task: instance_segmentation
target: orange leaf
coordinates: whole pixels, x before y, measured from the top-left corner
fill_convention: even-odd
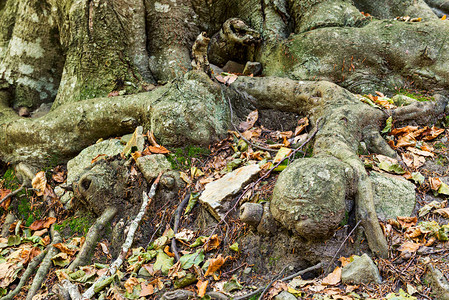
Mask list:
[[[341,269],[340,267],[336,267],[333,272],[329,274],[323,279],[322,284],[325,285],[334,285],[338,284],[341,280]]]
[[[423,137],[423,140],[426,141],[432,140],[438,137],[438,136],[444,132],[444,129],[436,128],[434,125],[429,131],[427,135]]]
[[[154,289],[153,285],[150,284],[146,285],[146,284],[142,282],[141,285],[141,289],[142,287],[139,297],[145,297],[153,294],[154,293]]]
[[[39,230],[45,228],[49,228],[52,224],[56,222],[56,218],[52,217],[47,218],[42,220],[37,220],[32,223],[29,228],[31,230]]]
[[[137,278],[131,277],[124,283],[125,288],[128,293],[132,293],[133,291],[134,286],[138,285],[139,283]]]
[[[219,254],[217,258],[213,259],[210,259],[210,262],[207,270],[204,276],[213,275],[213,273],[220,269],[223,264],[225,263],[226,259],[221,256],[223,255]]]
[[[442,20],[446,20],[447,16],[445,15],[443,15],[441,19]]]
[[[142,156],[142,152],[138,151],[134,151],[136,152],[132,152],[131,155],[135,162],[136,161],[137,161],[138,158]]]
[[[148,146],[147,148],[151,153],[158,154],[166,154],[171,152],[164,147],[159,145],[157,146]]]
[[[397,219],[400,224],[402,228],[409,228],[415,225],[416,225],[417,221],[417,217],[404,217],[398,216]]]
[[[70,249],[65,245],[61,243],[56,243],[58,244],[53,244],[54,247],[58,249],[62,252],[72,256],[78,251],[74,249]]]
[[[436,177],[429,177],[429,181],[431,189],[435,191],[439,191],[438,190],[440,187],[442,183],[440,179]]]
[[[164,253],[168,255],[170,257],[175,257],[175,254],[170,252],[169,249],[171,248],[167,245],[164,249]]]
[[[205,281],[199,280],[196,285],[196,286],[198,290],[198,296],[202,298],[205,294],[206,292],[207,286],[209,282],[208,280]]]
[[[240,123],[239,126],[239,130],[241,131],[245,131],[253,127],[256,122],[258,119],[258,110],[254,110],[248,114],[246,121]]]
[[[204,250],[207,252],[218,248],[221,242],[217,235],[218,234],[215,234],[211,236],[208,243],[204,246]]]

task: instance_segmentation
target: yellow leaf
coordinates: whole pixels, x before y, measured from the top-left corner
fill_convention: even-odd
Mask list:
[[[447,16],[445,15],[443,15],[441,19],[442,20],[446,20]]]
[[[36,174],[32,181],[32,186],[33,188],[39,190],[35,193],[39,196],[42,196],[44,193],[46,187],[47,181],[44,170]]]
[[[220,269],[223,264],[225,263],[226,259],[221,256],[223,255],[219,254],[217,258],[208,260],[210,261],[210,262],[207,270],[204,276],[213,275],[213,273]]]
[[[202,298],[205,294],[206,292],[207,286],[209,282],[208,280],[205,281],[199,280],[196,285],[196,286],[198,290],[198,296]]]

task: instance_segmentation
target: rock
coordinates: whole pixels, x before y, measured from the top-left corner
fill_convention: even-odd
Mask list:
[[[179,279],[175,280],[173,284],[176,289],[182,288],[190,285],[198,281],[198,280],[195,275],[191,273],[187,273],[187,275]]]
[[[398,216],[410,216],[414,209],[416,201],[415,190],[415,185],[412,183],[401,177],[383,173],[371,172],[369,176],[372,182],[374,193],[374,202],[376,207],[376,211],[379,218],[384,221],[391,218],[395,219]]]
[[[179,289],[177,290],[171,291],[164,293],[160,299],[163,300],[181,300],[190,299],[190,297],[195,297],[196,294],[193,292],[187,290],[183,290]]]
[[[248,76],[252,74],[255,76],[260,75],[262,72],[262,64],[259,62],[252,62],[248,61],[245,66],[243,71],[243,75],[247,75]]]
[[[223,69],[213,64],[210,64],[210,67],[212,72],[214,76],[220,75],[223,71]]]
[[[49,112],[50,112],[52,104],[50,103],[44,103],[40,105],[40,107],[35,110],[31,112],[31,117],[33,118],[37,118],[41,117],[45,115]]]
[[[258,223],[257,230],[258,232],[264,235],[268,235],[276,233],[279,227],[280,227],[278,223],[273,217],[270,210],[269,205],[263,205],[263,212],[262,217],[259,224]]]
[[[272,199],[270,203],[270,210],[275,220],[288,229],[293,230],[301,236],[309,240],[314,240],[326,238],[332,235],[344,218],[346,213],[352,206],[350,202],[346,203],[346,197],[352,184],[353,170],[350,166],[333,157],[322,156],[318,158],[308,158],[296,160],[285,169],[280,175],[274,189]]]
[[[205,189],[199,199],[202,204],[205,205],[212,215],[218,220],[231,208],[230,205],[229,198],[239,192],[243,186],[245,186],[256,175],[260,172],[260,168],[257,164],[253,164],[239,168],[227,174],[221,178],[213,182],[209,183],[205,186]]]
[[[426,273],[425,277],[426,279],[430,284],[432,288],[432,294],[434,295],[434,299],[447,300],[449,300],[449,284],[448,282],[441,271],[434,267],[430,264],[428,264]]]
[[[400,106],[406,106],[411,104],[415,102],[417,102],[417,100],[416,99],[403,95],[400,94],[393,96],[391,99],[395,105],[399,107]]]
[[[346,284],[347,283],[357,284],[366,283],[364,284],[373,283],[381,283],[382,281],[377,267],[368,255],[366,253],[361,256],[355,256],[353,261],[344,267],[342,269],[342,283]]]
[[[227,62],[223,68],[224,73],[225,72],[232,73],[243,73],[245,66],[236,62],[230,60],[230,61]]]
[[[263,210],[263,205],[258,203],[244,203],[240,208],[239,214],[241,215],[239,217],[242,222],[255,227],[258,225],[262,218]]]
[[[91,166],[91,161],[99,155],[104,154],[108,156],[114,156],[122,152],[125,146],[121,144],[119,140],[115,139],[111,139],[93,145],[86,148],[82,151],[74,158],[67,163],[67,184],[72,184],[78,178],[85,168]]]
[[[286,291],[282,291],[282,292],[275,296],[274,299],[277,300],[296,300],[297,298],[292,294]]]
[[[160,172],[166,171],[171,169],[171,164],[163,154],[155,154],[151,155],[148,155],[137,158],[136,164],[139,169],[142,173],[149,184],[157,177]]]

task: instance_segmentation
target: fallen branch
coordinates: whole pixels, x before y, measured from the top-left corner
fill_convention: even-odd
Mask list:
[[[60,251],[52,245],[63,241],[62,240],[59,232],[55,230],[53,223],[50,228],[50,231],[52,239],[52,244],[50,247],[38,269],[32,283],[27,295],[26,300],[31,300],[35,295],[41,287],[43,282],[47,279],[47,275],[52,265],[51,259]],[[49,213],[50,217],[54,217],[55,215],[53,210]]]
[[[143,198],[141,207],[138,214],[132,222],[129,229],[125,242],[122,246],[122,250],[120,254],[115,261],[111,264],[106,273],[95,281],[90,288],[83,293],[82,298],[85,299],[85,298],[89,299],[93,297],[96,293],[95,289],[97,285],[102,283],[106,278],[114,275],[121,266],[133,242],[135,233],[136,232],[141,220],[145,213],[147,207],[151,202],[152,198],[155,196],[157,187],[162,174],[161,172],[152,185],[150,191],[148,195],[143,191]]]
[[[190,193],[187,193],[185,197],[181,203],[179,205],[175,212],[174,229],[173,228],[174,234],[175,235],[176,235],[178,231],[179,223],[182,211],[185,206],[188,202],[190,198]],[[179,261],[180,258],[179,253],[177,249],[176,243],[176,239],[174,236],[171,242],[171,244],[172,251],[175,255],[176,261]]]

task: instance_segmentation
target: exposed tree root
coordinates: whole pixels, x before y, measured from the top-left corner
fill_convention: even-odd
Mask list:
[[[43,282],[47,279],[47,275],[52,265],[51,259],[60,251],[53,246],[49,246],[50,248],[43,259],[43,260],[38,269],[32,283],[27,295],[26,300],[31,300],[39,290],[41,287]],[[50,241],[54,244],[62,242],[61,236],[60,236],[59,232],[54,229],[54,223],[50,229],[52,240]],[[55,215],[54,211],[50,211],[50,217],[54,217]]]
[[[23,183],[19,188],[11,192],[5,196],[0,200],[0,205],[5,201],[10,198],[16,195],[20,192],[25,188],[25,183]]]
[[[95,281],[90,288],[83,293],[82,298],[86,298],[88,299],[92,298],[97,291],[96,290],[97,286],[103,282],[106,278],[114,275],[121,266],[133,242],[135,233],[139,225],[141,220],[145,213],[147,207],[155,196],[157,187],[162,173],[160,173],[153,183],[151,187],[150,191],[148,195],[143,191],[143,198],[141,207],[137,215],[132,222],[129,229],[125,242],[122,246],[122,250],[120,254],[115,261],[111,264],[106,273]]]
[[[179,205],[175,212],[174,226],[173,228],[174,234],[175,236],[178,232],[179,223],[183,208],[186,206],[190,198],[191,193],[187,193],[185,197],[181,203]],[[171,242],[171,246],[172,250],[175,255],[176,261],[179,261],[180,258],[179,253],[177,249],[176,242],[176,238],[173,238]]]
[[[110,223],[117,213],[117,207],[109,207],[104,210],[101,216],[97,218],[96,222],[91,227],[86,235],[86,239],[80,251],[75,259],[68,268],[69,270],[74,271],[77,267],[88,264],[88,263],[95,248],[98,240],[104,231],[108,223]]]

